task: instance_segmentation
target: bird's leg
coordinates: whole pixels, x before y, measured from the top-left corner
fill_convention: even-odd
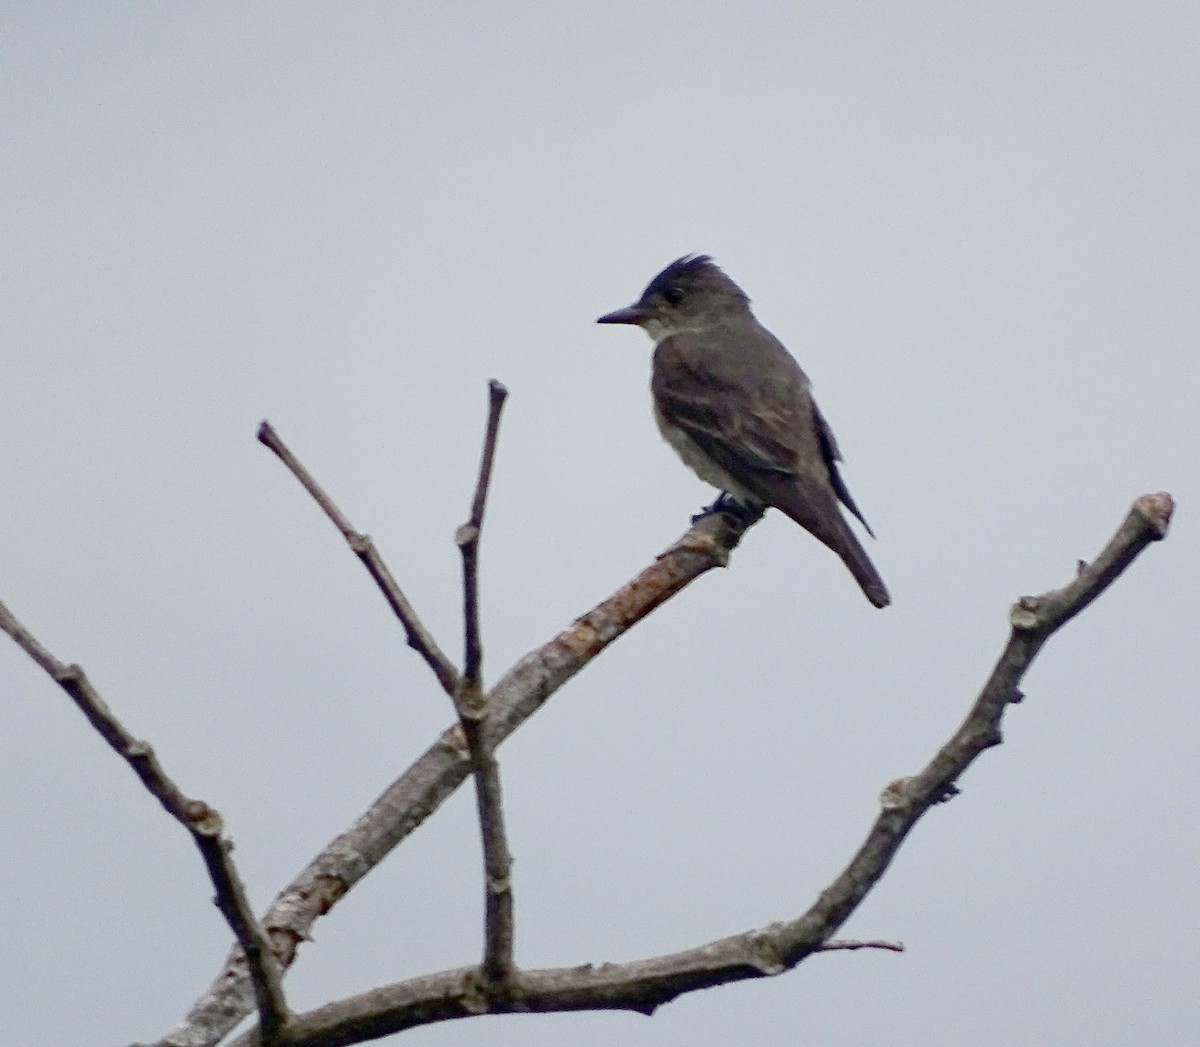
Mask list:
[[[747,527],[761,519],[765,510],[763,506],[741,502],[727,492],[721,491],[718,496],[712,504],[703,508],[700,512],[692,517],[693,523],[713,514],[722,514],[732,519],[743,527]]]

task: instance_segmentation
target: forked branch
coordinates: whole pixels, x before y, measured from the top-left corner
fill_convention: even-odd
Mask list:
[[[1047,639],[1113,582],[1147,545],[1165,537],[1173,510],[1171,496],[1163,493],[1139,497],[1117,532],[1095,561],[1064,588],[1021,600],[1013,607],[1010,639],[962,725],[923,770],[884,788],[879,814],[853,859],[807,911],[794,919],[702,945],[684,952],[627,963],[516,972],[504,999],[480,995],[471,968],[448,971],[384,987],[324,1006],[297,1018],[288,1030],[296,1047],[361,1042],[433,1022],[488,1013],[622,1009],[648,1013],[681,994],[739,980],[777,975],[792,968],[813,952],[857,946],[830,940],[884,873],[908,833],[929,808],[955,794],[957,779],[978,755],[1001,740],[1000,723],[1008,705],[1022,698],[1018,683]],[[241,1047],[258,1042],[253,1031],[235,1041]]]
[[[747,528],[745,522],[718,514],[702,517],[674,544],[637,575],[534,652],[521,659],[488,691],[488,714],[484,724],[491,747],[500,744],[581,669],[634,625],[706,572],[725,564]],[[264,918],[285,967],[292,964],[299,944],[310,939],[312,926],[453,793],[472,771],[460,722],[454,723],[356,819],[352,826],[332,841],[278,896]],[[178,1027],[156,1042],[159,1047],[214,1047],[254,1008],[254,998],[238,953],[233,953]]]

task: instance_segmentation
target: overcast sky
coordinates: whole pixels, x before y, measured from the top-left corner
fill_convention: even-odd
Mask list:
[[[1191,1047],[1200,1023],[1198,587],[1200,12],[1195,3],[609,3],[7,4],[1,22],[0,597],[61,659],[80,662],[129,729],[152,742],[172,776],[223,812],[258,910],[448,725],[452,711],[350,551],[253,433],[267,417],[380,550],[444,648],[460,649],[459,568],[451,534],[467,513],[491,376],[511,389],[482,551],[489,680],[652,561],[712,495],[657,437],[648,402],[649,339],[593,319],[632,300],[658,268],[688,250],[713,253],[808,372],[845,453],[847,483],[880,539],[869,547],[896,603],[874,611],[836,558],[777,513],[753,530],[732,561],[662,608],[565,689],[500,751],[516,867],[518,962],[532,966],[639,959],[799,914],[840,870],[871,824],[882,785],[919,769],[958,724],[1001,648],[1012,600],[1062,584],[1106,542],[1136,495],[1167,488],[1180,504],[1171,535],[1044,650],[996,748],[967,772],[959,799],[928,814],[844,934],[904,940],[909,952],[817,956],[784,977],[687,996],[651,1018],[617,1014],[482,1019],[412,1031],[407,1045],[679,1045]],[[230,940],[195,849],[46,676],[7,640],[0,648],[2,1041],[24,1047],[122,1044],[165,1034],[216,974]],[[479,956],[481,892],[473,804],[465,789],[318,925],[285,984],[297,1009]]]

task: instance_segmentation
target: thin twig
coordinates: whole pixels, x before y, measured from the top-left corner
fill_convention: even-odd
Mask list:
[[[458,671],[436,643],[397,584],[369,536],[356,531],[337,506],[283,442],[269,422],[263,421],[257,433],[258,440],[273,452],[297,479],[341,533],[374,580],[405,629],[407,642],[426,662],[447,694],[454,696],[458,686]]]
[[[478,550],[496,447],[500,417],[508,393],[504,385],[493,379],[489,384],[489,415],[469,521],[455,532],[463,563],[465,641],[464,672],[455,700],[467,746],[476,785],[476,797],[484,862],[485,894],[485,922],[482,990],[487,993],[504,992],[513,974],[514,920],[510,849],[507,842],[498,763],[483,728],[488,703],[482,692],[482,644],[479,617]]]
[[[500,418],[508,393],[502,383],[493,378],[489,383],[489,411],[485,437],[469,521],[456,531],[456,541],[460,549],[463,563],[464,595],[465,647],[462,691],[471,699],[481,694],[482,646],[479,620],[478,591],[478,551],[480,536],[495,455]]]
[[[518,972],[506,997],[480,996],[470,967],[422,977],[332,1003],[296,1018],[288,1028],[291,1047],[310,1047],[331,1042],[350,1044],[434,1022],[489,1013],[625,1009],[648,1014],[683,993],[737,981],[782,974],[813,953],[840,946],[830,940],[886,870],[901,843],[925,812],[954,792],[954,782],[983,751],[1000,742],[999,721],[1019,691],[1016,686],[1047,638],[1114,581],[1147,545],[1165,537],[1173,508],[1169,494],[1139,497],[1120,529],[1091,567],[1064,589],[1017,602],[1011,638],[964,723],[921,773],[889,784],[881,798],[881,813],[847,868],[820,894],[815,904],[798,918],[709,943],[683,952],[626,963]],[[235,1041],[235,1047],[256,1043],[253,1033]]]
[[[5,605],[0,602],[0,627],[66,692],[105,741],[124,760],[165,810],[189,831],[200,852],[216,892],[216,904],[241,945],[258,1008],[265,1043],[272,1042],[287,1021],[288,1012],[281,985],[281,969],[263,925],[255,918],[230,852],[233,844],[223,836],[222,816],[204,801],[188,797],[164,771],[149,744],[133,737],[117,719],[78,665],[62,663],[26,629]]]

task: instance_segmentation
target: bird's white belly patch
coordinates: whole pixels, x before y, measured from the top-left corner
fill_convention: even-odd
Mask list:
[[[724,469],[710,458],[683,429],[667,421],[656,405],[654,413],[657,425],[661,434],[688,467],[692,469],[702,480],[727,493],[740,502],[750,505],[762,505],[761,501]]]

